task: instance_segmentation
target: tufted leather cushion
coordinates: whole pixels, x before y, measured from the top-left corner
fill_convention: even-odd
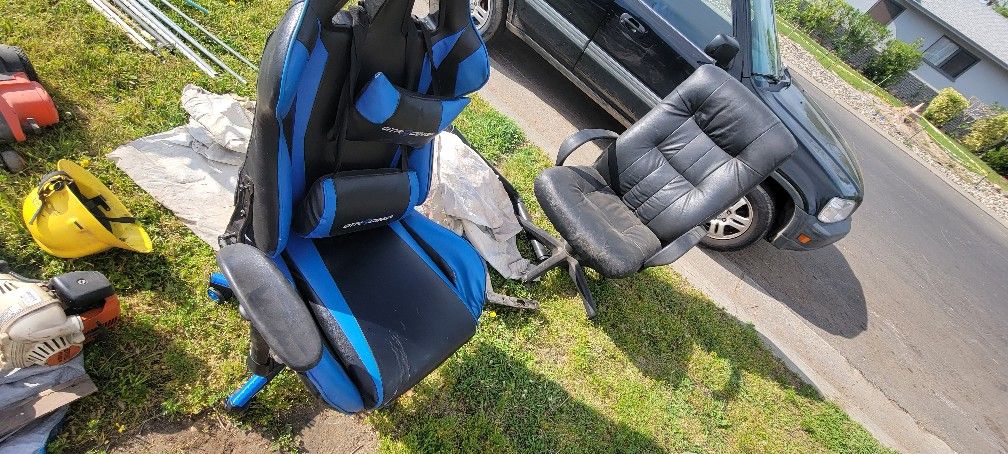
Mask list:
[[[554,167],[543,172],[536,180],[536,194],[546,214],[583,263],[608,277],[622,277],[640,270],[655,253],[726,209],[762,182],[793,153],[797,145],[790,133],[773,113],[741,83],[715,65],[703,65],[644,117],[628,129],[598,160],[593,167]],[[610,175],[610,168],[617,171],[616,177]]]
[[[776,115],[742,84],[714,65],[704,65],[617,140],[614,149],[619,176],[613,181],[624,202],[663,243],[669,242],[711,219],[760,184],[793,153],[797,146],[793,137]],[[600,159],[598,166],[608,168],[607,159]]]

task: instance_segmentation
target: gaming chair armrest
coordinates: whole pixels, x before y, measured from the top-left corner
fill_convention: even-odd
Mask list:
[[[255,247],[245,244],[235,244],[223,248],[218,254],[217,260],[222,272],[229,282],[234,293],[240,304],[242,315],[249,320],[253,328],[266,342],[270,350],[284,365],[298,372],[303,372],[315,366],[322,357],[322,340],[315,323],[300,295],[287,278],[267,255]]]
[[[620,136],[612,131],[601,129],[586,129],[577,132],[572,135],[560,146],[556,162],[556,166],[562,166],[571,154],[576,150],[587,143],[596,140],[615,140]]]

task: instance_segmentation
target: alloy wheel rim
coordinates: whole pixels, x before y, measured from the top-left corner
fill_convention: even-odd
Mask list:
[[[747,197],[744,197],[706,224],[707,232],[708,237],[715,240],[729,240],[737,238],[746,233],[752,225],[754,217],[754,211],[752,206]]]
[[[480,32],[483,32],[489,21],[491,8],[491,0],[470,0],[472,17],[477,28]]]

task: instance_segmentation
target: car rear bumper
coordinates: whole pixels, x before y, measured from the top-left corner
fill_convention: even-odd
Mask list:
[[[821,222],[818,218],[799,209],[795,209],[793,216],[780,232],[770,238],[770,243],[780,249],[800,251],[808,251],[818,249],[834,243],[845,237],[850,232],[852,223],[851,218],[837,223],[829,224]]]

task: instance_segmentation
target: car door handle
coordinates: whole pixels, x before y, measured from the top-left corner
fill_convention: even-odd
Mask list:
[[[619,21],[622,27],[636,37],[641,37],[647,33],[647,29],[639,20],[629,13],[623,13],[620,17]]]

